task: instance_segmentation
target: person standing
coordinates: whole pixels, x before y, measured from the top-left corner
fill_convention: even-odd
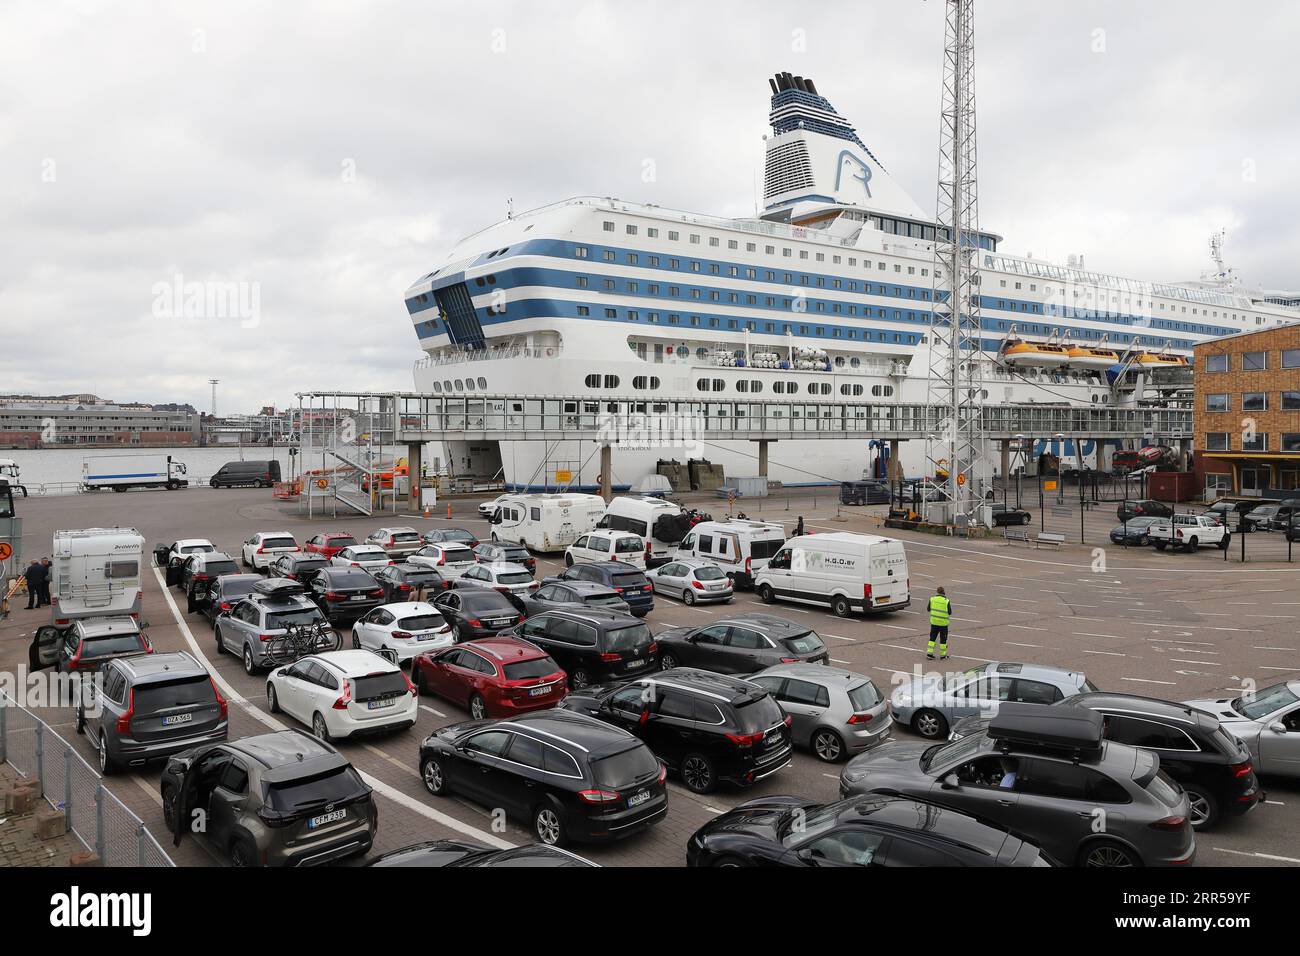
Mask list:
[[[41,585],[46,573],[45,567],[38,560],[34,559],[24,573],[28,594],[28,602],[27,609],[35,609],[40,605]]]
[[[926,658],[934,660],[937,639],[940,659],[946,659],[948,655],[948,638],[949,626],[952,613],[952,603],[946,596],[944,587],[938,586],[935,594],[929,599],[928,606],[930,625],[930,633]]]
[[[39,605],[45,607],[51,605],[51,589],[52,567],[51,560],[47,557],[41,561],[44,572],[40,587],[40,600]]]
[[[801,514],[798,518],[796,528],[794,534],[796,536],[801,536],[805,535],[804,517]]]

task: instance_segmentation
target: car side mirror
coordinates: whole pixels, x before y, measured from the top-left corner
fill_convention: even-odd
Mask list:
[[[943,778],[941,782],[941,788],[947,790],[960,789],[960,781],[958,777],[955,773],[950,773]]]
[[[1284,734],[1288,732],[1285,724],[1279,721],[1275,721],[1268,724],[1268,729],[1272,732],[1280,734]]]

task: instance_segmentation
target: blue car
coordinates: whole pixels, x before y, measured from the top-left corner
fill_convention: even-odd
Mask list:
[[[615,561],[598,561],[576,564],[568,568],[561,574],[544,578],[543,584],[559,581],[591,581],[614,589],[627,604],[631,614],[642,618],[654,608],[654,594],[652,585],[640,569],[626,563]]]

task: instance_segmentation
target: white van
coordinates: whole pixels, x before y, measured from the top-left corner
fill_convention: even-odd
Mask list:
[[[605,512],[605,502],[600,495],[539,493],[512,495],[502,498],[489,522],[492,526],[490,537],[492,541],[505,541],[521,544],[536,552],[551,552],[564,550],[581,536],[593,530]]]
[[[566,550],[565,565],[571,567],[575,564],[605,561],[619,561],[646,571],[648,551],[647,542],[641,536],[628,533],[595,531],[579,537],[577,541]]]
[[[672,558],[674,549],[679,545],[691,527],[693,517],[676,504],[656,497],[645,495],[617,496],[611,500],[596,528],[604,530],[631,532],[647,540],[651,546],[647,564],[652,567],[666,563]]]
[[[785,528],[780,524],[747,519],[725,519],[721,521],[702,521],[692,527],[671,555],[676,558],[694,557],[708,560],[722,568],[733,581],[734,586],[746,587],[754,584],[754,576],[783,545],[786,539]]]
[[[855,609],[869,612],[898,610],[910,604],[910,585],[907,559],[902,541],[881,536],[846,532],[798,536],[790,539],[755,577],[755,587],[760,597],[767,603],[783,600],[802,603],[828,604],[837,616],[848,617]]]

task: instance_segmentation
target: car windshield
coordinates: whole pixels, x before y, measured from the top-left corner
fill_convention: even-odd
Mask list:
[[[320,610],[313,606],[268,613],[266,624],[268,630],[286,629],[292,626],[301,625],[308,625],[323,621],[323,616]]]
[[[229,560],[209,561],[202,567],[201,572],[210,576],[218,576],[223,574],[236,573],[238,569],[234,559]]]
[[[397,623],[401,629],[412,631],[434,630],[443,627],[446,623],[441,614],[435,613],[413,615],[400,619]]]
[[[769,694],[738,704],[735,708],[739,728],[742,734],[749,734],[765,731],[784,720],[784,715],[779,705]]]
[[[261,547],[267,549],[292,549],[297,547],[296,541],[292,538],[288,537],[264,538]]]
[[[945,744],[937,744],[925,750],[921,756],[920,767],[923,771],[928,771],[931,766],[936,764],[943,766],[972,755],[978,750],[985,738],[981,735],[974,735]]]
[[[462,607],[466,610],[476,612],[491,612],[514,611],[514,606],[504,594],[484,588],[461,590]]]
[[[632,651],[640,651],[654,642],[649,628],[645,623],[638,623],[630,626],[609,629],[606,633],[606,648],[607,652]]]
[[[877,687],[870,680],[848,690],[849,700],[855,712],[864,712],[876,706],[881,700]]]
[[[790,847],[815,837],[835,826],[842,811],[839,803],[829,803],[805,813],[794,807],[784,815],[778,827],[778,833],[784,845]]]
[[[1153,517],[1143,516],[1139,516],[1131,518],[1126,524],[1129,529],[1148,527],[1156,523],[1159,519]]]
[[[270,809],[282,812],[289,812],[319,804],[332,803],[356,796],[366,789],[365,785],[352,767],[346,766],[324,774],[290,781],[268,787],[265,802]]]
[[[345,548],[356,544],[355,538],[350,535],[332,536],[326,542],[327,546],[334,548]]]
[[[206,674],[176,680],[144,684],[135,688],[135,704],[137,712],[147,715],[175,708],[215,702],[215,694],[211,680]]]
[[[329,564],[324,558],[302,558],[293,560],[288,566],[290,569],[298,573],[323,567]]]
[[[752,542],[750,547],[751,557],[755,559],[767,559],[772,557],[781,548],[784,543],[784,539],[769,539],[767,540],[756,540]]]
[[[793,653],[802,654],[815,653],[824,649],[824,645],[817,634],[811,630],[803,634],[782,639],[782,643]]]
[[[222,582],[221,590],[222,596],[229,600],[233,599],[237,599],[252,593],[254,587],[258,582],[255,580],[235,580]]]
[[[594,782],[601,788],[616,790],[629,786],[638,780],[658,771],[659,765],[658,761],[644,744],[638,742],[636,746],[624,751],[591,761]]]
[[[371,576],[363,571],[343,571],[329,576],[327,582],[330,587],[353,588],[371,588],[375,586],[376,582]]]
[[[522,548],[510,548],[508,549],[503,549],[503,555],[507,561],[521,561],[529,559],[531,556],[527,550]]]
[[[497,582],[508,585],[519,584],[524,584],[532,581],[532,577],[526,572],[506,572],[497,575]]]
[[[214,552],[216,550],[214,546],[210,545],[192,545],[184,546],[179,549],[179,553],[183,554],[206,553]]]
[[[1178,807],[1181,801],[1182,789],[1163,771],[1158,771],[1146,784],[1146,791],[1166,806],[1172,808]]]
[[[1298,699],[1285,682],[1263,689],[1252,697],[1245,696],[1234,699],[1231,703],[1233,710],[1251,720],[1260,720],[1282,707],[1296,703]]]
[[[534,659],[506,664],[504,670],[506,680],[519,680],[543,677],[556,673],[559,669],[557,664],[548,656]]]
[[[453,563],[460,562],[469,562],[474,560],[472,552],[467,548],[459,546],[453,547],[446,547],[441,550],[447,562]]]
[[[694,575],[697,580],[704,581],[714,581],[723,579],[727,576],[721,569],[715,566],[705,566],[696,569]]]
[[[125,634],[118,635],[84,639],[80,656],[84,659],[108,656],[116,654],[143,650],[142,643],[139,634]]]
[[[353,678],[354,692],[356,700],[364,700],[408,692],[410,688],[402,672],[394,670]]]
[[[476,540],[470,532],[456,529],[451,529],[442,532],[442,539],[449,541],[467,541]]]

